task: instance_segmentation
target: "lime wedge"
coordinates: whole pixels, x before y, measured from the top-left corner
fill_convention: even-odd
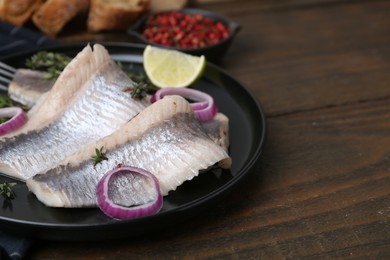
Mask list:
[[[206,64],[206,60],[203,55],[199,57],[187,54],[179,51],[160,48],[148,45],[143,52],[143,59],[145,72],[152,83],[159,88],[174,87],[187,87],[196,81],[202,74]]]

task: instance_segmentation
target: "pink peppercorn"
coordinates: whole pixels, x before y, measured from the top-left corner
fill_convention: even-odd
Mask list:
[[[200,14],[187,14],[176,11],[160,13],[149,16],[145,24],[145,27],[142,34],[148,40],[155,43],[170,47],[181,48],[198,48],[214,44],[228,37],[230,33],[229,29],[226,25],[219,21],[214,21],[211,19]]]

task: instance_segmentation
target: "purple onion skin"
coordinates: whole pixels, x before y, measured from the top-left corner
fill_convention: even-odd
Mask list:
[[[218,111],[218,109],[212,97],[206,93],[202,92],[198,90],[186,88],[164,88],[158,90],[151,98],[152,103],[157,101],[168,95],[178,95],[183,97],[189,99],[196,101],[198,101],[190,104],[193,111],[196,117],[200,121],[207,121],[213,119]]]
[[[100,181],[97,188],[97,197],[99,208],[108,216],[117,219],[123,220],[128,219],[132,219],[152,215],[157,213],[161,210],[163,203],[163,199],[158,181],[154,175],[142,169],[134,167],[126,166],[122,166],[114,169],[110,172],[106,173]],[[139,174],[151,179],[152,179],[157,194],[156,199],[148,203],[142,205],[131,207],[126,207],[114,204],[108,197],[108,183],[110,178],[117,174],[120,174],[125,171],[134,174]]]
[[[24,125],[27,121],[28,119],[26,114],[21,108],[17,107],[8,107],[0,109],[0,117],[10,117],[11,115],[11,119],[1,124],[0,125],[0,136],[5,135],[14,131],[18,129]]]

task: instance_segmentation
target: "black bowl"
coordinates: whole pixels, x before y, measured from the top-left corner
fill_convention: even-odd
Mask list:
[[[185,8],[177,11],[186,14],[201,14],[202,16],[210,18],[214,21],[219,21],[229,28],[230,32],[229,36],[226,38],[221,40],[215,44],[199,48],[182,48],[170,47],[158,44],[150,41],[143,36],[142,33],[144,30],[146,21],[150,15],[154,15],[159,13],[163,13],[172,12],[169,10],[151,14],[147,14],[143,16],[131,27],[127,31],[127,33],[133,36],[140,42],[145,44],[152,45],[165,48],[178,50],[186,53],[199,56],[201,55],[205,55],[207,60],[218,63],[226,53],[231,45],[234,38],[241,28],[239,24],[226,18],[222,16],[209,11],[198,9],[189,8]]]

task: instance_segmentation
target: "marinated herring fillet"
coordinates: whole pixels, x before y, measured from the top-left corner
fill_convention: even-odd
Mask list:
[[[44,78],[44,72],[35,70],[27,69],[17,69],[15,74],[13,78],[8,87],[8,94],[10,98],[29,108],[33,107],[38,99],[44,94],[50,90],[54,83],[54,80],[48,80]]]
[[[114,96],[106,97],[105,91],[119,93],[123,96],[123,90],[128,91],[133,83],[128,77],[114,62],[105,48],[101,44],[96,44],[92,47],[88,45],[73,59],[68,64],[55,82],[51,90],[43,94],[36,102],[36,103],[28,113],[29,119],[27,123],[21,128],[13,133],[12,136],[45,127],[63,115],[68,110],[72,107],[82,106],[82,102],[95,101],[98,106],[101,98],[108,98],[108,101],[122,103],[128,96],[124,97],[120,100],[116,100]],[[96,114],[99,114],[94,104],[87,105],[93,108]],[[93,91],[100,90],[95,94]],[[75,104],[77,100],[78,104]]]
[[[123,71],[113,61],[104,47],[100,45],[94,45],[93,49],[89,46],[85,47],[68,65],[61,74],[51,90],[41,98],[29,113],[29,120],[17,136],[0,139],[0,172],[9,176],[24,180],[38,173],[53,167],[59,162],[90,143],[94,143],[104,137],[112,133],[131,119],[148,105],[149,101],[139,101],[132,99],[129,90],[134,84]]]
[[[111,135],[104,138],[94,144],[85,147],[64,161],[56,167],[43,174],[39,174],[27,180],[27,186],[37,197],[41,201],[48,206],[59,207],[92,207],[97,206],[96,195],[97,184],[104,174],[121,164],[144,169],[155,175],[159,182],[162,194],[167,195],[169,191],[174,190],[186,180],[190,180],[199,174],[200,170],[206,169],[219,162],[221,167],[230,168],[231,160],[225,149],[211,140],[201,125],[195,117],[189,103],[183,98],[179,96],[168,96],[149,106],[138,115]],[[142,204],[148,201],[152,191],[145,191],[149,185],[141,180],[135,181],[126,180],[127,185],[118,185],[115,190],[114,198],[126,195],[128,200],[122,203],[128,206]],[[107,159],[94,166],[90,158],[95,155],[95,149],[102,147]],[[134,192],[133,196],[128,196],[129,190]],[[136,191],[142,189],[142,194]]]
[[[221,113],[217,113],[212,120],[201,122],[202,126],[208,135],[215,143],[219,145],[223,148],[228,152],[229,144],[230,146],[229,137],[229,120],[227,116]]]

